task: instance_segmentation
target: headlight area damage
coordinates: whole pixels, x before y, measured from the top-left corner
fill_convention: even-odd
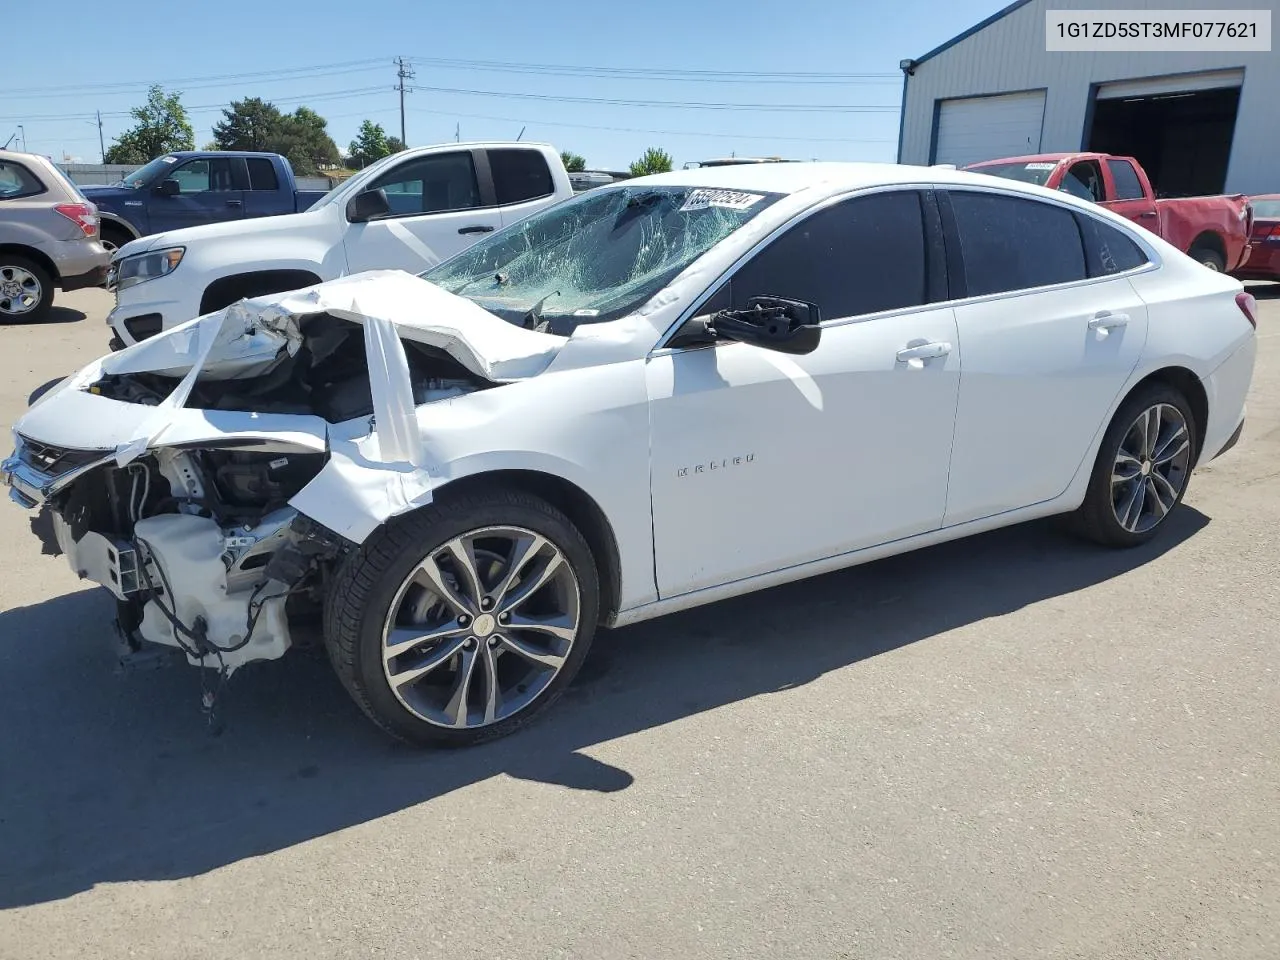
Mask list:
[[[133,650],[146,642],[180,648],[191,663],[229,673],[247,662],[281,657],[294,641],[292,628],[319,609],[336,566],[377,523],[429,500],[436,481],[417,407],[536,375],[548,365],[565,339],[518,328],[410,274],[390,271],[357,275],[295,292],[243,301],[95,362],[42,396],[14,427],[16,451],[2,467],[16,503],[50,511],[58,547],[79,575],[103,585],[117,598],[121,633]]]

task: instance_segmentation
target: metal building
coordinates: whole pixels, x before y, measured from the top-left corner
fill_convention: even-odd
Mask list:
[[[1144,166],[1161,196],[1182,196],[1217,192],[1248,193],[1280,192],[1280,52],[1046,52],[1046,10],[1202,10],[1223,7],[1271,9],[1273,23],[1280,0],[1253,0],[1239,4],[1213,0],[1019,0],[916,60],[903,60],[904,82],[898,161],[915,164],[948,163],[959,165],[1013,155],[1090,150],[1133,156]]]

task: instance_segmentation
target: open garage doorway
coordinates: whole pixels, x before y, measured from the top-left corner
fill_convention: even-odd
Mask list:
[[[1225,185],[1238,108],[1243,71],[1222,71],[1209,74],[1166,77],[1101,85],[1096,88],[1092,122],[1086,136],[1086,149],[1135,157],[1146,170],[1159,197],[1175,197],[1222,193]]]

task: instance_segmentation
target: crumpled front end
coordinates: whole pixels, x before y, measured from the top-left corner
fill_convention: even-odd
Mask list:
[[[294,620],[319,608],[332,567],[355,545],[341,534],[430,501],[434,475],[416,413],[419,407],[538,374],[553,358],[565,339],[520,329],[410,274],[381,271],[233,305],[90,364],[39,398],[14,427],[15,450],[0,472],[18,506],[50,512],[58,547],[79,575],[105,586],[118,600],[120,625],[131,642],[145,641],[182,649],[191,663],[230,672],[248,661],[278,658],[292,645]],[[333,455],[329,433],[340,424],[342,456]]]

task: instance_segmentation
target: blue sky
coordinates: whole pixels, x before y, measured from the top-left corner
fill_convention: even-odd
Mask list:
[[[650,145],[665,147],[677,163],[733,153],[803,158],[891,160],[895,155],[901,85],[898,61],[920,55],[999,9],[1000,0],[900,0],[892,4],[809,0],[755,2],[653,0],[644,6],[550,0],[488,5],[380,0],[338,5],[225,0],[203,5],[63,1],[53,6],[22,3],[6,15],[5,34],[29,41],[8,44],[0,65],[0,145],[22,124],[28,150],[95,163],[100,157],[94,111],[102,110],[106,143],[132,123],[124,112],[142,100],[147,82],[162,82],[182,91],[201,147],[230,100],[259,95],[288,110],[303,102],[322,114],[343,150],[366,116],[399,133],[394,57],[410,58],[416,75],[407,102],[407,136],[411,146],[453,139],[458,126],[464,139],[525,137],[576,151],[595,168],[622,168]],[[560,74],[523,66],[481,70],[474,62],[580,68]],[[760,79],[756,73],[825,73],[821,83],[800,77]],[[688,107],[676,103],[750,105],[745,109]],[[649,105],[565,101],[572,99],[648,101]],[[763,110],[760,105],[794,105],[811,109]]]

